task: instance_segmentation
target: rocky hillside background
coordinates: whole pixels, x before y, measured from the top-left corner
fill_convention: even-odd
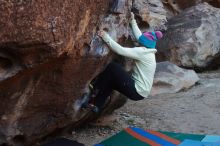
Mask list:
[[[175,92],[187,89],[194,85],[199,79],[195,71],[201,72],[212,69],[219,68],[220,54],[220,0],[187,0],[183,1],[179,0],[80,0],[76,1],[68,0],[50,0],[46,1],[38,0],[0,1],[0,105],[0,145],[32,145],[44,137],[54,132],[67,126],[77,126],[97,117],[91,114],[86,119],[83,113],[75,114],[73,107],[74,102],[84,93],[86,92],[88,83],[104,68],[106,64],[112,60],[118,61],[125,65],[126,69],[130,69],[132,64],[130,60],[125,60],[111,52],[97,35],[97,30],[104,29],[117,41],[126,46],[134,46],[135,42],[129,24],[130,12],[133,11],[140,27],[142,31],[151,30],[163,30],[164,34],[164,38],[158,42],[158,49],[157,58],[158,64],[152,91],[152,95]],[[111,103],[104,112],[110,112],[124,104],[126,100],[116,93]]]

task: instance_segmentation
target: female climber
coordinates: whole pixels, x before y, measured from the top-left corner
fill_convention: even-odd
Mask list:
[[[135,101],[144,99],[149,95],[153,82],[156,66],[155,54],[157,51],[155,48],[157,40],[162,38],[162,32],[158,31],[148,32],[141,33],[140,29],[138,27],[133,13],[131,13],[131,21],[130,23],[135,37],[141,46],[139,47],[135,47],[131,48],[123,47],[113,40],[105,31],[101,30],[98,33],[98,34],[110,48],[114,52],[122,56],[130,58],[134,60],[134,66],[132,70],[132,75],[128,74],[119,64],[113,62],[107,65],[104,71],[99,74],[91,84],[92,88],[91,93],[92,98],[87,102],[83,103],[83,107],[90,108],[93,112],[98,112],[103,109],[103,106],[113,90],[116,90],[123,94],[130,99]],[[94,91],[99,91],[95,93]]]

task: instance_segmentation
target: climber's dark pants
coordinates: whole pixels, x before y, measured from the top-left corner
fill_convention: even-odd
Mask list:
[[[98,91],[95,97],[95,103],[94,103],[97,107],[101,109],[105,103],[105,102],[110,95],[113,90],[117,90],[118,91],[132,100],[143,100],[141,99],[145,98],[138,94],[135,88],[135,83],[131,76],[118,64],[113,62],[106,67],[104,71],[99,74],[95,79],[94,83],[92,83],[94,87],[94,91]]]

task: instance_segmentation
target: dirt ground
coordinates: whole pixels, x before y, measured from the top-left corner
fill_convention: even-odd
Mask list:
[[[157,96],[151,97],[142,101],[136,102],[132,101],[128,101],[125,106],[117,110],[110,116],[101,119],[100,122],[92,123],[89,125],[82,128],[78,128],[73,130],[71,135],[68,136],[68,137],[84,144],[87,146],[91,146],[96,143],[98,143],[107,138],[113,135],[122,129],[129,126],[135,126],[147,129],[191,133],[204,134],[202,133],[211,134],[220,134],[220,70],[216,71],[199,74],[200,80],[195,86],[190,89],[186,91],[182,91],[178,93],[174,94],[165,94]]]

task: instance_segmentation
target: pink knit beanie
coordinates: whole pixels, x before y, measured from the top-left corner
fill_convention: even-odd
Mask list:
[[[143,35],[147,38],[151,40],[158,40],[162,38],[163,36],[162,32],[160,31],[155,31],[155,34],[157,38],[154,38],[154,35],[152,33],[154,32],[144,32]]]
[[[160,31],[155,31],[155,33],[157,37],[157,39],[161,39],[163,36],[162,32]]]

